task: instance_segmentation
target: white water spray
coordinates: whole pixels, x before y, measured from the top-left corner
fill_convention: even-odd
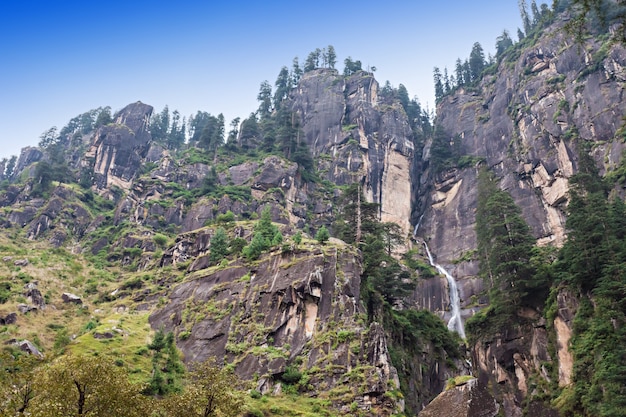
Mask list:
[[[441,266],[433,261],[434,260],[428,246],[424,240],[424,244],[430,264],[437,269],[439,273],[444,275],[447,279],[449,287],[450,299],[452,316],[448,322],[448,329],[451,330],[456,331],[462,339],[466,338],[465,332],[460,310],[460,299],[457,284],[453,276],[449,273]],[[417,232],[417,226],[415,230]]]
[[[421,223],[425,213],[423,213],[420,217],[416,225],[415,226],[413,233],[413,237],[415,240],[417,236],[417,232]]]

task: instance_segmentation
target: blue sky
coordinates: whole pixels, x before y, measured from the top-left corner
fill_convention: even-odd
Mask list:
[[[467,58],[474,42],[479,41],[486,52],[493,52],[496,38],[506,28],[516,40],[517,27],[521,25],[517,0],[440,0],[436,2],[415,0],[360,1],[344,0],[306,2],[290,1],[134,1],[60,1],[3,0],[0,6],[0,157],[18,154],[21,147],[37,145],[41,133],[53,126],[62,127],[74,116],[100,106],[110,106],[115,111],[137,100],[153,105],[158,112],[166,105],[187,116],[201,109],[215,115],[223,113],[227,122],[236,117],[245,117],[257,108],[256,96],[261,82],[267,80],[273,84],[282,65],[290,66],[295,55],[303,62],[311,50],[333,44],[338,56],[337,68],[341,71],[345,57],[361,60],[364,66],[377,66],[376,78],[382,85],[387,79],[395,86],[401,83],[425,106],[434,107],[433,66],[453,68],[456,58]]]

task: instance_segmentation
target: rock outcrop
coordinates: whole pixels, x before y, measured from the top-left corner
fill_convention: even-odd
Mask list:
[[[153,110],[152,106],[139,102],[128,105],[117,113],[113,123],[99,128],[95,135],[90,149],[85,156],[82,165],[93,169],[95,183],[98,190],[116,186],[125,190],[129,189],[135,176],[141,167],[142,161],[147,154],[151,137],[148,128],[148,122]]]
[[[577,170],[578,142],[595,143],[593,153],[602,172],[617,165],[626,146],[619,134],[626,105],[620,98],[624,91],[622,76],[626,71],[626,49],[620,45],[611,45],[605,55],[596,53],[593,63],[580,45],[572,44],[562,29],[564,22],[558,21],[546,29],[535,45],[521,51],[521,56],[516,61],[502,60],[494,73],[485,76],[477,88],[467,89],[463,88],[444,98],[438,106],[436,123],[452,138],[460,141],[461,153],[482,161],[500,178],[500,186],[511,194],[540,244],[562,244],[564,240],[565,207],[567,203],[568,180]],[[429,239],[429,245],[441,264],[448,266],[464,252],[475,248],[476,168],[475,164],[469,167],[440,173],[430,172],[430,180],[423,180],[420,200],[426,211],[419,234]],[[597,51],[601,45],[593,39],[584,47]],[[476,269],[470,268],[461,272],[467,276],[475,275]],[[587,71],[593,64],[606,71]],[[427,167],[430,156],[427,148],[424,153]]]
[[[318,161],[318,167],[331,182],[341,185],[358,182],[362,184],[368,201],[380,203],[380,217],[383,222],[396,222],[407,236],[410,231],[411,198],[414,149],[412,132],[406,114],[399,103],[381,106],[378,97],[378,84],[371,73],[360,71],[346,79],[335,70],[319,69],[304,74],[298,86],[291,95],[292,108],[300,117],[302,129],[309,148]]]
[[[438,396],[423,410],[419,413],[419,417],[494,417],[498,414],[499,406],[493,397],[486,388],[479,385],[477,379],[470,379],[470,380],[443,392]]]
[[[352,394],[347,398],[331,398],[337,407],[346,406],[355,400],[366,415],[386,415],[404,406],[384,394],[399,386],[397,374],[391,362],[383,329],[375,323],[368,327],[359,321],[363,311],[359,302],[360,270],[359,260],[349,247],[338,241],[329,247],[307,246],[288,254],[272,253],[254,265],[237,262],[225,268],[210,268],[197,271],[171,292],[168,304],[151,315],[150,322],[153,327],[175,332],[186,361],[200,361],[212,356],[234,365],[235,372],[245,379],[258,378],[257,389],[263,393],[276,391],[282,382],[282,376],[290,366],[302,364],[313,386],[344,387]],[[206,244],[206,235],[199,234],[195,242],[188,242],[186,253],[199,255]]]

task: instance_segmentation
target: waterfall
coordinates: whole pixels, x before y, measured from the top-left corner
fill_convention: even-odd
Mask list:
[[[417,232],[421,223],[425,213],[423,213],[420,217],[416,225],[415,226],[413,233],[413,237],[415,240],[417,236]]]
[[[448,329],[451,330],[456,331],[462,339],[466,338],[465,332],[460,310],[460,300],[459,293],[456,281],[453,276],[449,273],[441,266],[435,262],[427,244],[424,240],[424,244],[430,264],[437,269],[438,272],[446,277],[449,286],[451,309],[452,315],[448,323]]]

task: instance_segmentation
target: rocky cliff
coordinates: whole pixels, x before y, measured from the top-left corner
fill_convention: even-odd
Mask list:
[[[449,268],[460,281],[459,286],[466,319],[471,313],[469,308],[484,301],[481,282],[477,279],[478,265],[472,254],[476,247],[477,174],[480,166],[485,166],[497,176],[500,186],[515,199],[539,246],[562,245],[566,238],[565,223],[569,187],[568,180],[578,169],[578,152],[589,150],[602,174],[619,166],[624,150],[623,130],[626,107],[623,100],[626,58],[626,51],[622,45],[610,42],[608,36],[591,37],[581,45],[572,42],[563,29],[568,17],[561,15],[547,28],[500,59],[492,71],[487,71],[476,86],[462,87],[442,99],[438,106],[436,124],[444,130],[446,139],[458,146],[465,160],[455,168],[438,170],[431,163],[432,142],[426,145],[423,156],[427,172],[421,183],[419,200],[424,210],[424,217],[417,234],[427,241],[438,262]],[[558,313],[546,320],[541,299],[535,307],[518,312],[516,321],[492,338],[482,339],[472,348],[474,369],[481,385],[488,385],[502,406],[506,416],[521,416],[524,410],[531,415],[557,415],[540,397],[551,383],[566,387],[571,381],[573,357],[567,346],[572,334],[572,319],[576,309],[576,298],[566,292],[559,292],[557,297]],[[443,284],[435,284],[432,293],[445,293]]]
[[[539,36],[532,45],[517,48],[515,56],[504,56],[492,73],[487,73],[476,87],[461,88],[441,101],[438,106],[436,123],[443,128],[448,137],[459,141],[461,154],[476,158],[470,167],[443,172],[430,172],[429,180],[424,181],[420,195],[426,211],[419,234],[429,239],[432,251],[438,255],[440,262],[450,264],[464,252],[475,247],[474,214],[476,204],[476,163],[481,160],[497,175],[503,188],[512,195],[540,244],[562,244],[565,237],[564,224],[564,209],[567,204],[568,179],[577,171],[577,156],[581,143],[592,143],[593,154],[603,173],[617,166],[625,147],[621,134],[626,106],[621,99],[626,68],[626,50],[620,45],[592,38],[583,45],[573,43],[563,29],[565,17],[561,16]],[[460,271],[461,276],[475,275],[475,268]],[[423,155],[428,162],[429,153],[427,148]]]
[[[362,184],[368,201],[380,203],[380,217],[383,222],[394,222],[400,226],[406,236],[410,232],[412,178],[414,155],[413,135],[406,114],[399,102],[389,105],[382,105],[378,98],[378,84],[372,74],[361,71],[347,78],[343,77],[336,70],[321,69],[305,73],[297,88],[291,93],[292,109],[299,115],[306,142],[319,163],[318,168],[331,181],[339,185],[358,182]]]
[[[175,332],[186,361],[201,361],[210,356],[234,368],[237,374],[248,380],[253,380],[261,393],[280,393],[283,376],[289,367],[303,367],[307,380],[304,390],[316,395],[327,396],[340,408],[355,402],[366,415],[387,415],[404,406],[384,394],[399,386],[398,376],[390,361],[384,330],[377,324],[365,325],[363,309],[359,301],[360,285],[360,262],[354,251],[338,240],[326,247],[308,243],[288,253],[276,252],[254,264],[239,262],[216,268],[202,268],[199,256],[206,250],[210,229],[184,235],[166,255],[165,265],[195,259],[188,269],[195,271],[171,292],[168,304],[151,314],[150,321],[153,327]]]
[[[539,246],[563,244],[570,177],[578,171],[578,152],[589,148],[602,173],[611,172],[623,162],[625,105],[622,98],[626,72],[626,49],[604,37],[588,39],[584,45],[573,44],[562,30],[565,21],[559,17],[552,25],[506,52],[476,85],[460,87],[438,103],[436,123],[443,135],[435,135],[423,144],[415,138],[405,107],[396,99],[383,98],[373,74],[363,71],[344,77],[333,69],[317,69],[306,72],[285,99],[299,146],[302,140],[316,163],[315,180],[304,178],[301,165],[281,150],[228,145],[216,150],[203,149],[198,143],[175,149],[154,141],[148,127],[153,107],[137,102],[119,111],[110,124],[76,138],[88,146],[85,154],[71,148],[74,141],[61,142],[68,162],[66,172],[47,167],[56,177],[42,190],[44,162],[51,159],[49,150],[26,148],[16,163],[15,174],[0,195],[0,225],[11,235],[68,249],[95,268],[111,270],[104,285],[77,279],[71,283],[111,311],[149,314],[151,328],[172,331],[187,363],[213,357],[253,384],[261,394],[293,389],[290,373],[303,371],[297,388],[302,394],[323,396],[345,414],[389,415],[405,408],[416,413],[445,388],[447,379],[470,371],[457,345],[438,320],[404,313],[427,309],[447,319],[450,301],[448,281],[427,266],[422,240],[426,241],[437,262],[457,277],[465,319],[489,303],[478,270],[475,232],[479,167],[490,169],[519,206]],[[569,349],[578,302],[574,292],[555,287],[548,309],[543,298],[515,313],[514,320],[489,336],[471,335],[471,360],[476,381],[449,390],[423,414],[478,415],[483,404],[487,415],[553,415],[549,393],[572,382],[575,358]],[[360,183],[367,201],[378,203],[378,220],[399,224],[403,238],[413,234],[411,220],[422,219],[413,239],[404,243],[412,258],[392,273],[414,287],[412,292],[380,301],[387,313],[380,322],[367,323],[367,311],[361,300],[363,285],[362,251],[335,239],[324,246],[310,238],[324,225],[332,229],[345,184]],[[285,239],[254,260],[241,256],[241,247],[252,242],[254,222],[266,209]],[[211,242],[218,228],[225,228],[229,241],[238,243],[221,262],[211,261]],[[442,169],[434,161],[439,139],[458,150],[454,163]],[[27,316],[3,310],[1,316],[23,321]],[[466,403],[445,412],[442,403]],[[294,244],[297,230],[305,241]],[[9,298],[18,293],[9,284]]]
[[[90,148],[84,157],[83,166],[92,168],[96,187],[100,189],[116,186],[125,190],[129,189],[148,151],[151,138],[148,128],[148,122],[153,110],[152,106],[139,102],[128,105],[118,112],[113,123],[99,128],[96,133]]]

